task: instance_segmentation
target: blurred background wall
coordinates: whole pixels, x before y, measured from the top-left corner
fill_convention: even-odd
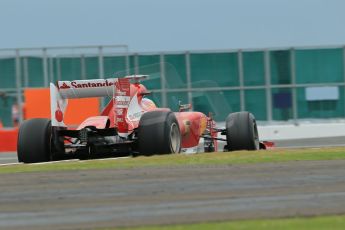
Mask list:
[[[13,113],[18,113],[18,119],[23,120],[23,113],[20,108],[25,103],[23,93],[25,88],[37,88],[48,87],[49,83],[59,80],[87,79],[120,77],[130,74],[150,74],[150,78],[142,83],[154,93],[150,97],[160,106],[169,107],[173,110],[177,111],[179,100],[183,103],[192,103],[194,109],[206,113],[212,112],[216,120],[223,121],[228,113],[243,110],[251,111],[259,121],[265,122],[280,121],[297,121],[301,119],[345,118],[344,94],[345,78],[345,47],[305,47],[270,49],[232,50],[168,52],[134,53],[129,52],[127,45],[116,46],[55,47],[50,48],[20,49],[6,49],[0,50],[0,119],[5,127],[13,127]],[[102,99],[101,106],[106,103],[107,99]],[[18,107],[20,112],[14,110]]]

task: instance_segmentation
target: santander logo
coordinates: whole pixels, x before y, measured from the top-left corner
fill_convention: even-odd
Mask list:
[[[97,80],[98,81],[93,80],[87,81],[88,80],[84,80],[80,81],[64,81],[59,83],[62,84],[59,88],[62,89],[67,89],[74,88],[78,89],[85,88],[91,88],[106,87],[113,86],[115,83],[111,81],[105,80],[101,80],[103,81]]]
[[[67,89],[72,88],[65,83],[67,82],[63,82],[63,84],[58,88],[63,89]]]

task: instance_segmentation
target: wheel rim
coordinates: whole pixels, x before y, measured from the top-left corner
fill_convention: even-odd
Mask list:
[[[176,123],[174,123],[171,125],[170,132],[170,148],[172,153],[178,153],[180,149],[181,138],[180,133],[178,127]]]

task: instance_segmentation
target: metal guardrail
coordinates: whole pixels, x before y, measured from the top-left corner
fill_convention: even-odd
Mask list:
[[[105,49],[117,49],[121,50],[120,54],[125,56],[126,60],[126,68],[129,69],[129,49],[127,45],[105,45],[101,46],[69,46],[53,47],[31,48],[18,48],[12,49],[8,48],[4,49],[0,49],[0,58],[2,53],[6,53],[6,57],[10,57],[12,52],[15,59],[15,68],[16,88],[14,89],[4,89],[0,87],[2,91],[12,92],[15,90],[16,94],[16,99],[19,109],[18,108],[19,116],[19,122],[23,121],[22,107],[23,103],[23,96],[22,75],[20,59],[25,51],[34,52],[42,58],[43,64],[43,86],[48,87],[50,82],[49,78],[48,59],[50,57],[59,55],[59,51],[66,50],[74,51],[91,50],[97,50],[98,61],[99,67],[99,78],[104,78],[104,73],[103,58]],[[26,83],[29,79],[24,79]],[[24,71],[25,69],[25,61],[24,63]]]
[[[4,89],[0,87],[0,91],[8,92],[16,96],[18,104],[21,105],[23,100],[22,92],[24,87],[22,84],[22,79],[24,76],[24,83],[28,81],[25,77],[25,71],[22,71],[22,67],[20,61],[25,52],[38,52],[40,57],[43,58],[43,85],[47,87],[50,81],[51,71],[48,67],[51,56],[58,57],[66,57],[66,55],[79,57],[84,53],[77,51],[86,50],[93,51],[92,56],[98,57],[98,72],[99,78],[104,78],[104,61],[105,50],[112,49],[118,50],[118,52],[113,52],[112,55],[118,55],[125,56],[126,70],[129,74],[130,64],[129,58],[133,55],[133,61],[135,73],[138,73],[139,67],[139,55],[159,55],[160,75],[161,76],[160,83],[162,87],[153,91],[161,94],[162,102],[162,106],[167,106],[167,93],[178,92],[185,92],[188,96],[188,102],[192,103],[193,98],[191,93],[196,92],[205,92],[231,90],[235,90],[239,91],[240,97],[239,105],[241,110],[246,110],[245,94],[245,90],[254,89],[263,89],[266,93],[266,107],[267,121],[273,121],[272,94],[272,90],[285,88],[291,89],[292,101],[292,119],[297,122],[298,118],[297,91],[298,88],[309,87],[334,86],[345,87],[345,45],[333,46],[293,47],[286,47],[263,49],[234,49],[212,50],[183,51],[165,52],[152,52],[130,53],[127,45],[106,45],[104,46],[71,46],[32,48],[0,49],[0,58],[2,52],[9,56],[15,57],[16,88],[10,88]],[[343,50],[343,82],[331,83],[318,83],[296,84],[296,50],[327,49],[332,49],[339,48]],[[209,53],[237,53],[239,86],[224,86],[200,88],[192,88],[191,57],[192,54],[206,54]],[[243,56],[244,52],[253,52],[259,51],[264,53],[264,84],[257,86],[249,86],[244,84],[244,65]],[[167,80],[165,74],[165,55],[170,54],[182,54],[185,56],[186,76],[186,88],[169,88],[166,84]],[[289,66],[291,75],[291,84],[271,84],[271,72],[270,51],[279,51],[281,50],[288,51],[291,65]],[[61,53],[62,50],[71,50],[70,54],[66,53]],[[22,121],[22,114],[20,114],[20,121]]]

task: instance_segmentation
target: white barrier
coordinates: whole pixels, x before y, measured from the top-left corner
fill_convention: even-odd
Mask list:
[[[281,140],[296,139],[313,138],[330,137],[345,136],[345,121],[337,122],[326,121],[328,122],[316,123],[300,123],[296,125],[289,123],[285,124],[269,125],[259,125],[258,128],[261,140]]]
[[[311,120],[301,121],[297,124],[293,124],[292,122],[279,122],[265,123],[259,122],[258,127],[259,135],[261,140],[265,140],[269,141],[280,140],[301,139],[312,138],[335,137],[345,136],[345,120]],[[220,128],[225,127],[225,122],[217,122],[217,126]],[[218,136],[221,137],[221,135]],[[222,137],[225,138],[225,136]]]

